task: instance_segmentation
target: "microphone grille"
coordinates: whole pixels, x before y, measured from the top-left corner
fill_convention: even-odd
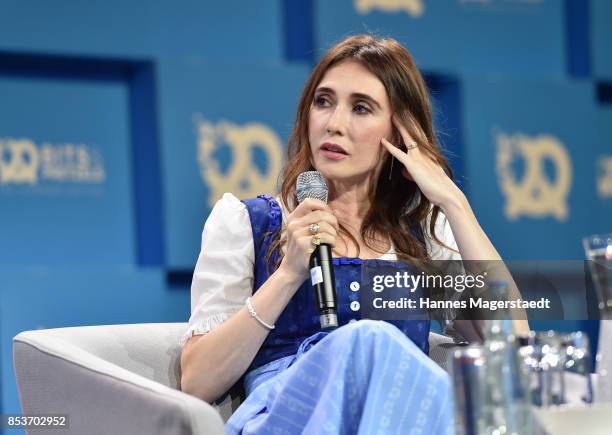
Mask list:
[[[328,188],[324,178],[320,172],[316,171],[306,171],[299,174],[296,184],[296,193],[299,204],[305,199],[310,198],[318,199],[326,203],[328,198]]]

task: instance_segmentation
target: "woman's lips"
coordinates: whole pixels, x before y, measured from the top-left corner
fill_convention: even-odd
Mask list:
[[[320,149],[321,153],[327,158],[333,160],[341,160],[347,157],[348,157],[348,155],[343,153],[337,152],[332,151],[324,149]]]

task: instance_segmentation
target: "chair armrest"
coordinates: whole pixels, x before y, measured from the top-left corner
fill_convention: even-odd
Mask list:
[[[220,435],[224,433],[223,421],[216,410],[206,402],[124,369],[57,337],[40,335],[40,331],[29,331],[17,335],[13,341],[14,364],[22,408],[24,414],[68,414],[70,433],[105,434],[111,433],[156,434],[201,434]]]

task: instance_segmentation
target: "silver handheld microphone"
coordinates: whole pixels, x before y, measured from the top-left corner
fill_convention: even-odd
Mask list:
[[[316,247],[315,251],[312,253],[309,264],[310,268],[311,282],[315,295],[317,307],[319,311],[321,328],[324,329],[336,328],[338,326],[337,313],[337,303],[331,245],[322,243]],[[328,194],[328,189],[324,177],[317,171],[307,171],[298,175],[296,186],[296,193],[299,204],[306,198],[312,198],[327,202]]]

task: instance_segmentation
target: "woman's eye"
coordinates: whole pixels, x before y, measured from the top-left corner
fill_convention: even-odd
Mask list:
[[[369,108],[362,104],[357,104],[354,109],[356,113],[361,114],[365,114],[370,112]]]
[[[319,96],[317,97],[315,97],[315,105],[319,107],[325,107],[328,103],[327,99],[325,97]]]

